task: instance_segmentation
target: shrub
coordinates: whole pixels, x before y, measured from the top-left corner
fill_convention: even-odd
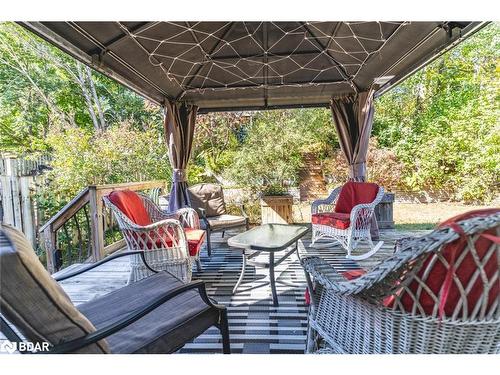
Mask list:
[[[227,178],[242,186],[249,188],[253,192],[266,192],[271,190],[275,193],[283,191],[287,185],[294,185],[297,181],[298,171],[302,162],[299,146],[301,142],[301,134],[295,131],[292,127],[286,126],[286,111],[274,111],[272,119],[264,116],[255,119],[252,126],[248,129],[247,137],[236,153],[233,164],[228,167],[225,172]]]
[[[87,185],[117,183],[151,180],[171,180],[171,169],[167,154],[165,143],[160,135],[154,130],[139,131],[134,129],[129,123],[125,122],[118,126],[111,127],[97,134],[93,134],[88,130],[72,127],[63,127],[54,129],[46,139],[52,150],[52,170],[46,175],[46,183],[39,194],[38,201],[46,215],[50,216]]]
[[[378,183],[388,191],[394,191],[404,187],[404,183],[402,180],[402,176],[404,169],[404,164],[396,157],[395,153],[391,150],[379,147],[376,137],[371,137],[369,144],[367,159],[367,180]],[[335,186],[339,186],[349,179],[348,164],[342,151],[339,149],[334,152],[332,156],[323,162],[324,174],[329,185]]]

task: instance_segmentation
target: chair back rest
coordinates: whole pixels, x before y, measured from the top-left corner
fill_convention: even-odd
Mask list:
[[[426,253],[415,262],[414,269],[407,273],[400,281],[401,288],[394,298],[395,307],[406,312],[420,315],[446,317],[454,319],[477,319],[498,318],[499,313],[500,283],[500,244],[499,240],[500,226],[484,230],[478,231],[472,235],[466,235],[457,223],[464,220],[500,213],[500,209],[471,211],[452,218],[440,224],[439,228],[451,227],[454,231],[460,234],[458,239],[439,247],[436,251]]]
[[[205,210],[207,217],[212,217],[222,215],[226,213],[226,209],[222,186],[217,184],[202,183],[189,187],[188,190],[192,208],[198,211],[200,208]]]
[[[156,205],[158,206],[159,204],[159,199],[162,188],[158,187],[151,189],[149,195],[150,200]]]
[[[41,344],[45,342],[55,345],[75,339],[94,332],[95,328],[89,320],[78,311],[62,288],[49,274],[40,262],[29,242],[21,232],[10,226],[0,224],[0,313],[17,328],[27,341]],[[79,350],[78,353],[109,353],[109,347],[104,339]]]
[[[108,200],[128,218],[134,223],[141,226],[151,225],[152,221],[147,211],[142,198],[136,192],[129,190],[118,190],[110,193],[107,197]]]
[[[350,214],[353,207],[359,204],[363,204],[372,203],[376,198],[379,191],[379,186],[374,183],[348,181],[342,188],[336,203],[335,212]]]

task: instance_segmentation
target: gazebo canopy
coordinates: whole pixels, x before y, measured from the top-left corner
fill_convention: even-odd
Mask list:
[[[471,35],[485,24],[480,22],[23,22],[22,25],[97,70],[115,79],[158,104],[165,104],[166,100],[198,105],[200,112],[223,110],[260,109],[313,106],[327,106],[332,97],[338,97],[375,88],[379,95],[458,42]]]

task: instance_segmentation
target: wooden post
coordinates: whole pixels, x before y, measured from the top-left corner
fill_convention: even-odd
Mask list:
[[[46,255],[47,269],[51,274],[56,271],[54,263],[54,256],[56,249],[56,233],[52,229],[54,228],[50,225],[45,228],[43,232],[45,248]]]
[[[23,231],[27,238],[31,243],[34,248],[36,244],[35,228],[33,218],[33,213],[31,201],[30,190],[31,177],[27,176],[22,176],[24,177],[19,177],[20,181],[21,202],[22,208],[22,221]]]
[[[395,198],[395,193],[385,193],[381,201],[375,208],[375,213],[377,220],[379,229],[394,229],[393,209],[393,205]]]
[[[20,198],[19,183],[19,179],[17,171],[17,159],[7,159],[7,175],[10,176],[11,183],[12,201],[13,212],[14,220],[13,225],[18,229],[22,231],[23,227],[22,226],[21,205]]]
[[[101,259],[105,256],[104,249],[104,243],[103,218],[103,207],[102,196],[98,192],[95,186],[89,186],[90,219],[91,223],[91,240],[93,252],[93,261],[97,261]]]
[[[10,178],[9,176],[3,175],[1,178],[2,189],[1,190],[2,196],[2,200],[3,222],[10,225],[14,225],[14,219],[12,203],[12,192]]]

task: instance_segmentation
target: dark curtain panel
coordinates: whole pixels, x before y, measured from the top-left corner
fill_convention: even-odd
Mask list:
[[[191,152],[197,111],[198,107],[175,102],[167,102],[165,108],[165,118],[164,127],[165,137],[168,148],[168,153],[170,162],[173,169],[173,176],[169,202],[169,210],[171,212],[183,207],[189,206],[189,198],[187,190],[187,167]]]
[[[339,139],[340,146],[349,164],[349,179],[356,181],[366,181],[366,160],[368,149],[368,144],[372,128],[374,111],[373,100],[373,90],[362,92],[355,95],[332,99],[331,104],[332,115]],[[379,239],[379,234],[378,227],[375,216],[372,222],[371,232],[373,239]]]
[[[372,127],[374,110],[373,107],[373,91],[359,93],[358,95],[332,99],[331,104],[331,108],[335,126],[339,137],[340,146],[349,164],[349,176],[350,180],[361,181],[365,181],[366,175],[366,159],[368,148],[368,144]]]

